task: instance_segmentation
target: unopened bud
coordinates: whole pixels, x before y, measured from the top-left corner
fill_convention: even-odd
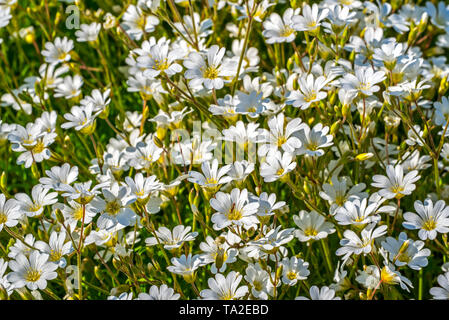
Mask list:
[[[338,130],[339,129],[341,120],[336,121],[333,125],[332,125],[330,130],[330,134],[334,135]]]
[[[5,171],[3,171],[0,178],[0,185],[1,189],[5,189],[6,191],[7,183],[7,176]]]
[[[364,161],[370,159],[375,154],[371,153],[364,153],[360,154],[355,157],[356,159],[356,160],[360,161]]]

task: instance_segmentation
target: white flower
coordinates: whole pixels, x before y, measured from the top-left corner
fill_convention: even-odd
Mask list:
[[[71,200],[73,200],[81,204],[87,204],[93,199],[96,194],[100,193],[99,189],[105,186],[105,184],[98,184],[91,189],[92,181],[88,181],[81,183],[76,183],[72,186],[68,185],[61,185],[61,191],[65,193],[62,194],[63,197],[67,197]]]
[[[244,278],[250,285],[251,289],[251,293],[255,298],[259,299],[268,300],[269,296],[272,296],[274,287],[270,280],[270,276],[267,271],[263,270],[259,264],[255,264],[249,263],[246,269],[246,274]]]
[[[64,219],[64,223],[69,226],[72,231],[77,227],[78,222],[82,222],[83,216],[83,206],[75,201],[69,200],[67,204],[57,203],[53,205],[53,210],[60,210],[63,215]],[[97,213],[90,204],[86,204],[84,211],[84,224],[89,224],[96,215]]]
[[[165,284],[164,284],[159,287],[158,287],[154,285],[150,287],[148,295],[147,293],[139,293],[137,300],[178,300],[180,296],[180,294],[176,293],[175,292],[172,288],[170,288]]]
[[[147,101],[152,97],[159,98],[162,93],[168,93],[162,86],[160,81],[156,79],[145,77],[142,72],[137,72],[137,73],[129,77],[127,81],[128,88],[126,89],[130,92],[139,92]]]
[[[198,232],[190,232],[191,228],[190,226],[186,227],[182,225],[178,225],[171,231],[165,227],[159,227],[159,229],[155,231],[157,237],[151,237],[146,239],[145,241],[148,246],[153,246],[159,244],[157,243],[163,244],[166,250],[171,250],[176,249],[180,247],[187,241],[193,241],[198,234]]]
[[[143,174],[139,172],[135,175],[134,179],[128,176],[125,179],[126,183],[130,189],[130,192],[139,199],[147,199],[149,195],[153,192],[160,190],[162,187],[162,183],[158,180],[156,176],[154,175],[144,178]]]
[[[55,132],[47,133],[49,132],[42,131],[42,126],[38,123],[28,123],[25,129],[20,125],[16,125],[14,130],[8,134],[8,138],[12,144],[12,150],[16,152],[22,152],[17,159],[17,164],[24,164],[25,168],[29,168],[33,163],[41,162],[51,157],[51,150],[47,147],[54,142],[57,135]]]
[[[8,266],[8,262],[6,261],[2,258],[0,258],[0,288],[2,288],[5,290],[8,297],[13,293],[14,288],[12,284],[8,281],[7,276],[6,274],[5,276],[5,272]]]
[[[70,164],[64,163],[61,167],[57,166],[53,166],[50,170],[45,171],[48,177],[43,177],[38,180],[42,185],[43,188],[48,188],[48,189],[52,188],[57,191],[60,191],[60,184],[71,184],[77,180],[78,176],[78,167],[76,166],[70,167]]]
[[[361,284],[366,288],[370,289],[374,289],[378,284],[380,281],[380,272],[378,267],[374,265],[369,265],[371,266],[364,266],[363,270],[357,270],[358,274],[358,276],[354,279]]]
[[[264,192],[262,192],[259,197],[253,196],[255,195],[250,195],[250,202],[254,201],[259,203],[259,207],[258,210],[257,215],[261,217],[274,215],[276,210],[278,210],[282,208],[287,204],[283,201],[276,202],[276,195],[277,194],[273,193],[268,196],[268,193]]]
[[[43,290],[47,287],[47,280],[51,280],[56,278],[58,274],[54,271],[58,268],[58,265],[48,261],[50,255],[34,250],[29,257],[19,253],[14,260],[9,261],[9,266],[14,272],[9,273],[7,277],[8,281],[12,283],[15,288],[21,288],[25,286],[30,290],[34,290],[38,289]]]
[[[215,230],[219,230],[229,226],[242,226],[247,229],[256,224],[258,224],[258,220],[255,215],[260,204],[256,202],[249,202],[248,197],[248,191],[245,189],[242,191],[236,188],[231,191],[231,194],[220,192],[217,193],[214,198],[210,199],[210,204],[213,209],[217,211],[217,212],[213,214],[211,220],[214,224],[213,227]]]
[[[284,13],[282,19],[278,14],[274,12],[270,15],[270,17],[263,22],[263,26],[265,30],[262,32],[263,36],[267,38],[266,42],[270,44],[276,43],[287,42],[291,42],[295,40],[296,34],[293,28],[293,18],[296,16],[294,15],[299,13],[299,10],[294,11],[292,8],[288,8]]]
[[[326,238],[330,234],[334,233],[335,231],[334,225],[330,222],[325,221],[324,217],[315,211],[308,212],[304,210],[300,210],[299,215],[294,215],[293,218],[294,222],[299,228],[294,231],[294,235],[302,242],[306,242],[312,240],[318,240]]]
[[[232,97],[230,94],[226,94],[223,98],[219,98],[217,101],[218,104],[211,104],[209,108],[209,111],[214,115],[220,115],[229,118],[235,117],[236,115],[236,105],[238,101],[236,97]]]
[[[50,64],[68,61],[71,59],[70,51],[74,49],[73,40],[70,40],[66,37],[62,38],[58,37],[53,42],[49,42],[45,43],[45,50],[42,50],[41,54],[45,57],[45,61]]]
[[[32,187],[31,198],[25,193],[19,193],[14,196],[20,206],[20,210],[29,217],[33,217],[38,216],[42,214],[45,206],[53,204],[57,202],[57,198],[58,194],[55,192],[50,192],[49,194],[49,189],[44,188],[39,184]]]
[[[276,229],[272,229],[267,232],[264,237],[254,241],[249,242],[247,246],[258,248],[253,252],[248,254],[249,257],[253,257],[257,258],[257,255],[259,255],[259,251],[266,254],[271,254],[277,251],[281,251],[282,245],[283,245],[289,242],[294,238],[293,234],[294,228],[290,228],[281,230],[282,226],[278,226]]]
[[[410,129],[407,134],[408,135],[408,139],[405,140],[406,143],[411,146],[418,144],[419,146],[423,146],[423,142],[421,142],[425,139],[423,138],[424,132],[420,127],[419,125],[415,125],[413,126],[414,130]],[[417,132],[418,134],[418,135],[416,134]]]
[[[298,107],[303,110],[309,108],[312,104],[321,100],[327,97],[327,93],[321,90],[325,87],[328,81],[324,76],[320,76],[315,79],[312,74],[302,76],[298,79],[299,85],[299,90],[289,92],[286,97],[287,99],[286,104],[291,105]]]
[[[183,57],[184,53],[179,50],[170,50],[168,43],[163,44],[156,44],[152,46],[148,55],[144,55],[137,58],[137,62],[138,66],[145,69],[143,75],[147,77],[153,78],[161,74],[164,74],[170,77],[171,76],[182,71],[182,66],[174,62]]]
[[[74,98],[80,95],[81,93],[81,88],[83,84],[83,78],[79,75],[75,75],[74,77],[68,76],[64,77],[63,82],[61,83],[55,88],[55,92],[54,97],[64,97],[65,99],[69,99]]]
[[[61,76],[69,71],[69,67],[67,65],[63,65],[58,67],[58,65],[54,63],[50,64],[45,64],[44,62],[39,68],[39,73],[42,80],[40,81],[44,81],[46,88],[52,89],[53,88],[57,87],[63,80]]]
[[[399,199],[405,196],[405,195],[409,195],[414,191],[416,187],[414,183],[419,180],[421,176],[418,175],[418,171],[414,170],[408,173],[404,177],[403,172],[403,167],[400,165],[393,166],[389,164],[386,169],[387,177],[382,175],[373,175],[373,182],[371,185],[378,188],[382,189],[378,191],[379,195],[387,199],[392,199],[394,198]]]
[[[383,81],[386,77],[384,71],[380,71],[374,72],[371,67],[359,67],[355,69],[355,75],[348,73],[340,80],[342,87],[347,90],[353,90],[365,96],[370,96],[374,93],[380,90],[380,87],[376,84]]]
[[[393,285],[400,284],[401,288],[409,292],[409,287],[413,288],[413,286],[410,280],[403,276],[401,274],[399,271],[396,271],[394,265],[385,263],[384,267],[382,269],[380,274],[380,278],[384,284],[391,285]]]
[[[131,292],[132,293],[122,292],[118,297],[113,295],[107,297],[107,300],[133,300],[133,293]]]
[[[320,122],[311,129],[307,126],[303,127],[303,130],[298,132],[296,135],[300,140],[302,144],[300,148],[296,150],[296,154],[299,155],[306,154],[310,156],[314,156],[319,157],[326,153],[321,149],[332,145],[333,135],[329,134],[328,133],[330,129],[328,126],[323,126]]]
[[[42,113],[40,117],[36,119],[36,124],[40,125],[41,126],[41,130],[46,132],[51,133],[55,132],[56,128],[57,113],[53,110],[54,111],[48,112],[46,111]]]
[[[9,7],[5,8],[1,7],[0,10],[0,28],[6,27],[9,23],[12,16],[10,13],[10,11],[11,11]]]
[[[389,257],[392,263],[399,267],[406,265],[415,270],[419,270],[424,267],[426,267],[428,263],[427,258],[432,252],[428,249],[424,248],[424,242],[419,240],[415,241],[407,238],[407,234],[405,232],[401,232],[397,240],[392,237],[387,237],[386,240],[382,243],[382,247],[390,253]]]
[[[348,187],[352,185],[351,180],[345,177],[339,178],[335,174],[331,179],[331,184],[326,183],[322,185],[323,191],[319,192],[320,197],[329,202],[331,206],[330,211],[331,214],[335,214],[336,210],[344,205],[345,202],[355,197],[364,198],[369,195],[365,192],[361,192],[367,187],[363,182],[353,186],[348,190]]]
[[[126,11],[123,16],[123,27],[127,33],[131,38],[136,40],[140,40],[145,33],[150,33],[154,31],[156,26],[159,24],[159,19],[152,15],[147,15],[142,11],[140,7],[136,7],[135,5],[129,5]]]
[[[75,32],[76,37],[78,42],[91,42],[96,41],[101,28],[101,24],[94,22],[91,24],[81,24],[80,29]]]
[[[292,154],[288,152],[281,153],[280,151],[276,151],[276,152],[268,154],[265,160],[260,167],[260,176],[262,176],[265,182],[272,182],[277,180],[285,176],[290,172],[296,167],[296,162],[292,162],[293,158]]]
[[[83,107],[75,106],[71,107],[71,112],[64,114],[64,118],[68,121],[61,125],[61,128],[68,129],[74,127],[76,131],[80,131],[82,133],[90,134],[95,128],[95,122],[96,116],[100,113],[98,112],[94,113],[93,109],[94,107],[91,103]]]
[[[444,234],[449,232],[449,209],[443,200],[438,200],[434,205],[431,199],[425,199],[424,203],[418,200],[414,202],[414,207],[417,213],[407,212],[403,215],[404,219],[403,226],[407,229],[414,230],[419,229],[418,235],[421,240],[425,240],[427,239],[434,240],[439,232]]]
[[[194,139],[176,143],[172,150],[172,158],[176,164],[189,165],[192,163],[197,164],[203,163],[205,161],[209,161],[213,159],[213,155],[211,151],[216,147],[216,143],[213,143],[212,140],[202,141],[199,143],[195,137]]]
[[[448,24],[449,18],[449,9],[443,1],[438,2],[438,8],[436,8],[434,4],[432,2],[428,1],[426,3],[426,11],[431,18],[431,22],[436,26],[441,29],[444,29],[448,27],[449,23]]]
[[[229,60],[222,60],[226,50],[216,45],[212,45],[208,50],[206,54],[207,61],[204,56],[197,52],[191,52],[188,57],[183,63],[186,68],[185,75],[186,79],[190,79],[189,85],[193,87],[198,87],[202,85],[207,89],[219,89],[223,88],[225,82],[231,81],[224,78],[225,77],[229,77],[235,75],[235,61]]]
[[[90,232],[90,233],[86,238],[83,245],[87,246],[93,243],[98,246],[105,246],[103,245],[111,244],[112,239],[114,239],[117,235],[118,231],[126,227],[121,224],[116,224],[116,225],[108,229],[100,229],[97,231],[94,230]]]
[[[335,291],[326,286],[319,288],[316,286],[312,286],[309,291],[310,295],[310,300],[340,300],[342,299],[339,297],[335,297]],[[294,299],[296,300],[309,300],[307,297],[301,296],[296,298]]]
[[[263,99],[263,92],[252,91],[248,94],[241,92],[237,92],[237,101],[238,101],[236,105],[235,112],[239,114],[243,114],[247,115],[252,118],[256,118],[267,109],[266,105],[269,101],[269,99]]]
[[[3,226],[9,227],[13,227],[17,225],[19,220],[22,216],[22,213],[18,210],[20,209],[19,204],[15,199],[10,199],[6,200],[5,194],[0,194],[0,232],[3,228]]]
[[[295,257],[289,258],[284,258],[281,262],[282,267],[283,265],[282,273],[283,271],[282,282],[287,285],[292,286],[297,284],[298,280],[303,280],[307,278],[310,273],[308,269],[309,263],[299,258]]]
[[[230,126],[229,128],[222,131],[223,135],[223,140],[226,141],[236,142],[239,145],[244,145],[248,143],[255,143],[259,142],[260,138],[260,129],[258,129],[259,125],[258,123],[251,122],[246,125],[243,121],[238,121],[235,126]]]
[[[243,160],[241,161],[236,161],[231,164],[231,166],[230,171],[226,174],[229,176],[235,181],[239,182],[243,181],[247,177],[254,171],[254,163],[248,162],[247,160]]]
[[[378,222],[381,218],[379,213],[387,212],[391,212],[396,209],[392,206],[381,206],[386,199],[382,198],[376,193],[369,198],[353,198],[345,202],[343,207],[338,208],[335,212],[335,218],[340,225],[349,225],[362,226],[374,222]]]
[[[94,113],[105,110],[106,108],[110,103],[111,102],[110,95],[111,90],[109,89],[105,90],[102,94],[101,90],[95,89],[91,92],[91,96],[85,96],[80,102],[81,106],[86,106],[92,103],[93,107],[93,109],[92,107]]]
[[[292,153],[296,149],[301,147],[301,142],[298,138],[294,136],[294,133],[299,132],[307,125],[303,123],[301,118],[291,119],[288,123],[285,119],[284,113],[280,113],[276,116],[272,116],[268,121],[269,130],[263,129],[259,132],[260,137],[258,142],[264,143],[259,147],[258,152],[259,156],[263,156],[270,152],[276,151],[280,148],[284,151]]]
[[[202,171],[202,174],[196,171],[189,171],[189,177],[187,180],[191,182],[199,185],[203,187],[214,188],[222,184],[230,182],[232,178],[226,175],[229,171],[231,169],[231,165],[226,165],[218,169],[218,160],[213,158],[212,164],[208,161],[202,163],[201,167]]]
[[[235,248],[231,248],[230,244],[237,242],[240,240],[236,235],[231,232],[226,233],[228,234],[223,234],[219,237],[216,240],[209,236],[206,237],[206,242],[200,243],[200,248],[204,253],[200,255],[202,261],[202,265],[206,265],[212,263],[211,272],[214,274],[226,271],[227,265],[237,261],[238,250]]]
[[[440,126],[445,126],[449,118],[449,101],[447,97],[442,97],[441,102],[438,102],[438,101],[433,104],[435,109],[435,123]]]
[[[71,241],[65,242],[66,238],[66,234],[65,231],[58,233],[55,231],[53,231],[50,236],[48,245],[45,241],[36,241],[35,246],[40,251],[49,255],[49,261],[50,261],[56,264],[61,268],[63,268],[67,265],[64,256],[70,253],[73,249]]]
[[[214,278],[208,278],[208,284],[210,289],[201,290],[200,295],[204,300],[237,300],[245,296],[248,292],[248,287],[244,286],[238,287],[242,279],[242,275],[232,270],[226,277],[221,274],[217,274]]]
[[[128,147],[127,150],[130,156],[129,165],[133,167],[138,170],[143,168],[147,169],[151,167],[154,162],[158,161],[164,149],[158,147],[152,139],[148,143],[142,142],[137,143],[136,147]]]
[[[91,203],[97,212],[102,213],[97,222],[98,226],[103,229],[108,229],[118,224],[129,226],[135,222],[136,214],[129,206],[136,201],[136,196],[129,194],[129,189],[125,186],[120,186],[116,182],[109,188],[103,188],[102,191],[104,200],[98,196],[93,199]]]
[[[311,7],[307,4],[305,4],[302,11],[303,11],[302,15],[297,16],[292,19],[294,23],[293,28],[298,31],[303,31],[312,32],[316,31],[321,24],[320,22],[328,16],[329,9],[325,8],[326,9],[319,10],[318,6],[315,2]]]
[[[359,255],[363,253],[365,255],[371,252],[373,248],[374,244],[374,239],[379,237],[385,234],[387,229],[386,225],[379,226],[375,229],[376,223],[372,223],[365,228],[361,231],[361,238],[352,230],[347,230],[343,233],[344,237],[340,242],[341,247],[334,253],[338,256],[344,255],[343,260],[346,261],[353,254]]]
[[[430,290],[430,294],[434,295],[433,296],[433,299],[442,300],[449,300],[449,272],[445,272],[447,273],[438,276],[437,280],[440,287],[432,287]]]
[[[149,120],[149,121],[156,122],[158,126],[158,127],[171,126],[169,125],[174,126],[176,127],[184,118],[184,117],[193,112],[192,108],[186,107],[179,111],[172,111],[171,113],[167,113],[162,110],[159,110],[159,112],[156,116]]]
[[[171,260],[173,265],[167,267],[168,271],[177,274],[182,275],[187,282],[194,281],[195,271],[200,267],[202,260],[199,255],[195,255],[189,254],[188,256],[184,255],[178,258],[174,257]]]
[[[325,31],[332,34],[333,33],[339,35],[339,33],[343,31],[346,26],[357,22],[356,13],[355,11],[350,12],[350,7],[345,4],[343,6],[337,5],[330,7],[327,18],[329,19],[330,23],[324,21],[323,26],[325,27]]]
[[[197,12],[193,12],[193,22],[191,15],[185,15],[183,18],[183,23],[179,22],[175,22],[174,25],[179,31],[183,36],[188,38],[193,35],[195,30],[198,37],[202,38],[206,37],[214,32],[211,29],[213,23],[211,19],[206,19],[202,21],[201,20],[200,16]],[[179,2],[178,0],[174,2]]]

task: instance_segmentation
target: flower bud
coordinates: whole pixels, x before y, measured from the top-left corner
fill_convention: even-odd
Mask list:
[[[361,153],[363,154],[359,154],[355,157],[356,159],[356,160],[360,161],[364,161],[370,159],[375,154],[371,153]]]

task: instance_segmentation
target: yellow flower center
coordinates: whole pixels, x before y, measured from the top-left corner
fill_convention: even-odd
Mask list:
[[[73,218],[77,220],[81,220],[83,215],[83,211],[82,207],[78,207],[80,208],[75,209],[72,214]]]
[[[316,21],[312,21],[308,23],[307,26],[307,27],[311,29],[315,29],[317,24]]]
[[[306,102],[310,102],[316,99],[317,97],[316,91],[312,90],[308,95],[304,97],[304,99]]]
[[[25,276],[25,280],[29,282],[35,282],[39,280],[41,276],[41,271],[32,269],[30,269],[26,272]]]
[[[361,82],[363,83],[360,83],[359,88],[361,90],[369,90],[371,86],[369,82],[365,83]]]
[[[214,178],[208,178],[207,180],[206,178],[206,183],[209,184],[216,184],[219,182]]]
[[[231,220],[240,220],[242,217],[242,213],[234,207],[234,208],[231,209],[227,216],[228,219]]]
[[[407,252],[404,252],[400,254],[397,258],[398,261],[399,259],[399,261],[407,263],[410,262],[411,258]]]
[[[298,277],[297,276],[296,272],[292,271],[289,271],[286,276],[289,280],[294,280]]]
[[[114,200],[112,201],[107,203],[106,206],[106,212],[112,215],[117,215],[121,208],[121,204],[118,200]]]
[[[309,143],[307,146],[308,149],[312,151],[314,151],[318,150],[318,145],[315,143]]]
[[[67,56],[67,53],[63,51],[59,51],[58,58],[58,60],[65,60]]]
[[[282,168],[280,168],[276,173],[276,175],[280,176],[283,175],[285,170]]]
[[[318,231],[312,227],[308,227],[310,228],[306,228],[304,231],[304,234],[307,236],[316,236],[318,233]]]
[[[428,220],[423,224],[422,228],[425,230],[430,231],[435,229],[436,227],[437,226],[435,221],[433,217],[430,217],[429,220]]]
[[[280,136],[279,138],[278,136],[277,145],[279,147],[280,147],[285,143],[286,143],[287,140],[285,136]]]
[[[60,260],[62,256],[62,254],[61,250],[53,250],[53,248],[50,252],[50,261],[51,261],[55,262]]]
[[[381,272],[381,279],[383,283],[388,284],[395,284],[396,282],[396,274],[393,274],[395,273],[389,271],[386,267],[384,267]]]
[[[343,206],[346,200],[346,197],[343,195],[338,195],[337,197],[336,195],[335,203],[339,206]]]
[[[221,296],[221,300],[233,300],[234,296],[230,291],[229,291],[225,293]]]
[[[7,218],[6,214],[2,213],[0,213],[0,225],[5,223],[7,222]]]
[[[263,287],[261,282],[257,280],[256,279],[253,283],[253,286],[255,290],[260,291],[261,291]]]
[[[283,37],[288,37],[292,34],[294,33],[294,29],[290,28],[292,27],[286,26],[285,26],[283,30],[280,32],[280,36]]]
[[[203,72],[203,77],[209,79],[214,79],[218,78],[219,74],[219,70],[214,66],[210,66],[206,68],[205,68]]]
[[[146,24],[146,17],[147,16],[143,15],[142,16],[141,15],[137,21],[136,20],[136,24],[140,29],[144,29]]]
[[[157,60],[155,60],[155,64],[156,70],[163,71],[169,68],[169,65],[167,59],[165,59],[161,61]]]
[[[33,154],[38,154],[42,152],[43,150],[44,152],[45,147],[44,143],[42,141],[38,141],[36,145],[34,146],[32,150]]]
[[[33,204],[33,205],[29,207],[29,211],[32,212],[36,212],[40,210],[41,209],[41,205],[37,204]]]

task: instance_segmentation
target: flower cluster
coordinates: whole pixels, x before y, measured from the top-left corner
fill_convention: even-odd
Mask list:
[[[97,9],[76,1],[74,15],[67,9],[69,0],[30,1],[0,0],[0,171],[0,299],[107,299],[111,300],[244,299],[334,300],[349,299],[449,299],[449,141],[449,98],[449,7],[443,1],[426,3],[323,0],[317,3],[306,1],[242,0],[179,1],[136,0],[115,4],[99,2]]]

